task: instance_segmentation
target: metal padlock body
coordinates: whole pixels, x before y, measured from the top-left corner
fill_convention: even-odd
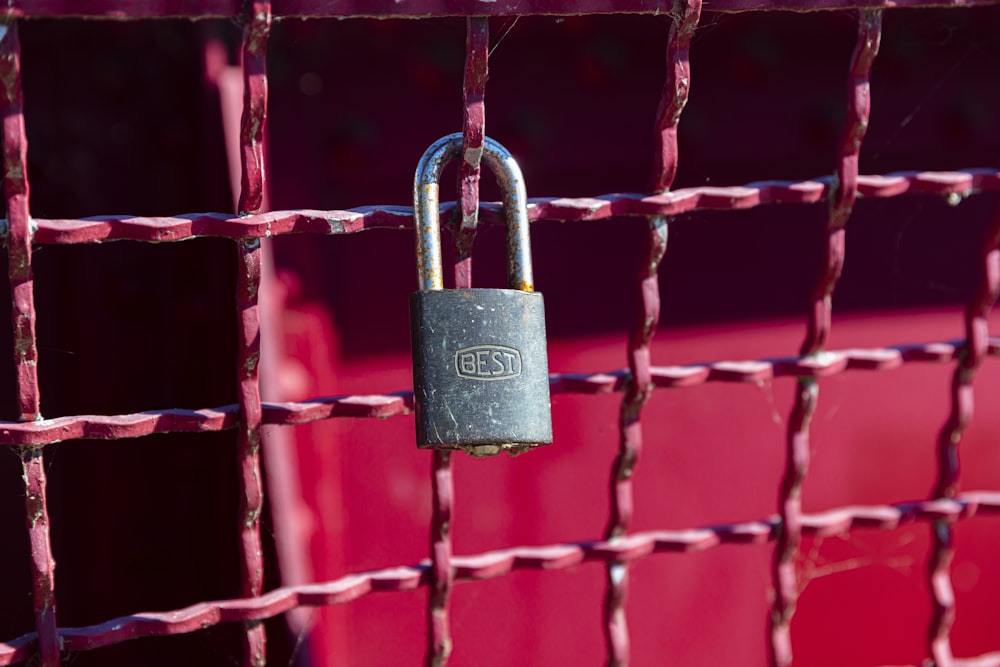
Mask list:
[[[441,264],[438,181],[445,165],[461,153],[462,134],[453,134],[436,141],[425,153],[417,167],[414,188],[414,203],[419,290],[410,298],[416,433],[419,448],[462,450],[477,456],[493,455],[502,451],[517,452],[552,442],[552,436],[543,297],[534,291],[528,230],[527,201],[520,169],[507,150],[486,136],[482,159],[495,175],[504,193],[509,289],[444,289]]]
[[[475,454],[490,454],[500,450],[517,450],[552,441],[543,296],[539,293],[499,289],[463,289],[459,290],[427,290],[414,293],[410,300],[414,369],[414,384],[418,443],[420,447],[464,449]]]

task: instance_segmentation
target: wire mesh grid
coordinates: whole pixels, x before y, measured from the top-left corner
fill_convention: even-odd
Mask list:
[[[631,649],[626,609],[631,563],[661,552],[695,552],[723,545],[774,543],[768,661],[777,667],[793,664],[790,627],[799,593],[797,556],[803,537],[843,535],[860,528],[890,530],[917,520],[932,527],[933,549],[927,574],[933,613],[925,645],[933,665],[1000,665],[1000,653],[955,659],[949,639],[956,610],[951,579],[954,523],[1000,511],[1000,491],[959,493],[958,448],[971,417],[975,372],[988,357],[1000,354],[1000,340],[988,337],[987,317],[1000,289],[1000,217],[993,218],[979,256],[979,283],[965,310],[964,339],[870,349],[828,350],[833,296],[844,263],[846,226],[856,199],[924,195],[953,198],[1000,191],[1000,172],[994,169],[861,175],[857,163],[869,118],[869,76],[879,48],[883,13],[901,7],[995,5],[995,0],[968,2],[723,2],[712,11],[849,9],[856,18],[857,36],[846,85],[847,112],[831,177],[809,181],[752,183],[742,186],[671,189],[678,166],[677,131],[691,83],[689,49],[703,9],[701,0],[666,3],[635,0],[460,2],[239,2],[229,0],[140,2],[26,0],[7,5],[0,37],[7,248],[13,310],[14,352],[20,421],[0,423],[0,443],[19,452],[23,471],[24,517],[30,540],[36,632],[0,643],[0,665],[13,665],[36,658],[41,666],[59,665],[62,652],[98,649],[135,638],[191,633],[221,623],[243,624],[243,665],[266,665],[264,620],[300,607],[342,604],[372,593],[429,587],[427,663],[444,665],[452,648],[449,601],[454,582],[499,577],[521,569],[559,570],[594,560],[607,567],[604,626],[609,665],[628,665]],[[628,339],[629,368],[609,373],[552,375],[551,392],[585,394],[621,393],[619,452],[612,465],[607,529],[600,539],[543,546],[517,546],[470,556],[453,555],[450,528],[454,502],[451,453],[432,454],[433,513],[429,559],[419,564],[354,574],[333,581],[263,590],[261,428],[265,424],[292,425],[346,416],[373,418],[407,414],[413,405],[410,391],[376,396],[338,396],[293,403],[262,403],[259,379],[261,239],[282,234],[343,235],[374,228],[412,229],[411,209],[397,207],[261,212],[264,187],[263,140],[267,115],[266,45],[272,20],[279,17],[410,16],[467,15],[463,140],[472,155],[480,153],[485,133],[485,92],[489,37],[487,16],[570,13],[669,14],[672,20],[667,53],[667,79],[657,115],[656,161],[649,194],[534,199],[529,207],[530,220],[574,222],[621,217],[646,218],[648,227],[636,295],[641,307]],[[40,17],[141,18],[237,18],[243,25],[244,104],[240,136],[242,189],[236,215],[219,213],[153,217],[105,216],[80,219],[39,219],[30,217],[26,138],[20,79],[19,21]],[[171,242],[205,236],[232,239],[237,257],[238,404],[197,410],[168,409],[109,416],[83,415],[44,419],[40,412],[32,268],[33,246],[111,241]],[[86,627],[60,627],[56,615],[56,571],[51,546],[43,447],[64,440],[137,438],[157,433],[219,431],[237,429],[240,455],[241,598],[203,602],[175,611],[135,614]],[[656,366],[649,351],[659,318],[658,271],[665,252],[669,220],[682,213],[711,209],[723,211],[791,203],[828,205],[823,270],[813,288],[807,330],[797,354],[783,358],[677,366]],[[787,425],[786,458],[776,515],[753,522],[669,531],[632,532],[633,482],[643,442],[643,409],[654,389],[690,387],[710,382],[760,382],[780,377],[796,378],[797,392]],[[880,371],[927,362],[952,364],[951,414],[938,435],[936,484],[926,500],[804,513],[800,498],[809,460],[810,419],[819,401],[819,380],[850,371]],[[478,202],[479,164],[463,160],[459,175],[460,201],[443,207],[444,214],[460,211],[454,282],[459,287],[471,285],[471,245],[477,226],[500,224],[499,208]]]

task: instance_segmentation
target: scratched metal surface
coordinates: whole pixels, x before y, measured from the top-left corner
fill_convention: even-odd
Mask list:
[[[1000,339],[989,337],[988,314],[1000,291],[1000,215],[994,218],[979,255],[978,283],[965,311],[964,339],[863,349],[828,350],[833,296],[845,261],[844,232],[856,199],[922,196],[962,198],[1000,190],[1000,172],[990,168],[861,176],[857,163],[870,115],[870,72],[879,50],[883,11],[900,7],[961,6],[996,2],[730,2],[724,3],[594,2],[401,3],[184,1],[126,3],[41,1],[12,3],[2,12],[8,21],[0,41],[7,241],[19,421],[0,422],[0,444],[18,452],[24,476],[25,527],[29,537],[35,631],[0,643],[0,666],[33,660],[47,667],[59,665],[61,652],[98,649],[141,637],[189,634],[224,622],[242,625],[242,665],[267,664],[263,621],[297,607],[344,604],[372,593],[429,587],[427,664],[445,665],[454,643],[449,614],[453,583],[499,577],[524,569],[559,570],[590,560],[605,563],[604,631],[609,665],[628,665],[632,654],[627,611],[631,564],[658,553],[700,551],[723,545],[775,543],[772,576],[775,593],[769,616],[769,664],[782,667],[794,664],[791,628],[797,601],[803,536],[842,536],[863,529],[892,530],[908,522],[924,522],[934,536],[927,574],[934,614],[926,633],[927,656],[937,665],[1000,665],[1000,652],[958,659],[952,655],[950,633],[956,611],[950,571],[955,523],[1000,512],[1000,492],[959,493],[958,449],[971,419],[976,372],[989,357],[1000,355]],[[324,397],[293,403],[260,402],[258,295],[261,271],[260,238],[287,234],[344,235],[379,227],[412,230],[412,210],[401,207],[261,212],[264,178],[263,138],[267,114],[266,46],[272,21],[283,17],[468,15],[484,12],[494,15],[537,13],[669,13],[673,20],[667,48],[667,78],[656,121],[657,143],[649,193],[534,199],[528,210],[531,221],[585,222],[616,217],[640,217],[648,221],[635,287],[640,310],[627,338],[628,368],[583,374],[553,374],[552,393],[602,394],[620,392],[619,451],[610,473],[608,523],[602,539],[535,547],[514,546],[467,557],[452,554],[453,466],[450,452],[434,452],[431,463],[433,499],[429,561],[264,592],[260,517],[263,504],[259,450],[262,424],[299,424],[342,417],[382,418],[409,413],[412,395],[406,390],[378,395]],[[243,22],[244,111],[241,136],[242,187],[237,216],[219,213],[158,217],[105,216],[82,219],[34,219],[30,217],[26,137],[21,95],[18,19],[44,16],[238,18]],[[236,248],[237,404],[193,410],[168,409],[116,415],[78,415],[43,420],[40,410],[32,269],[32,245],[80,245],[116,240],[147,242],[180,241],[204,236],[232,239]],[[241,596],[164,612],[137,613],[88,626],[59,626],[42,449],[47,445],[79,439],[123,440],[170,432],[211,432],[233,429],[238,433]],[[679,162],[677,131],[692,82],[688,52],[703,11],[815,10],[856,8],[857,35],[847,81],[846,114],[830,179],[671,189]],[[785,358],[722,361],[682,366],[656,366],[649,352],[661,309],[657,277],[674,215],[703,210],[728,211],[783,204],[827,204],[822,270],[813,288],[804,340],[797,355]],[[691,387],[712,382],[764,382],[780,377],[797,378],[798,390],[788,420],[785,467],[775,515],[754,521],[670,531],[632,531],[634,478],[642,474],[643,408],[654,389]],[[953,364],[949,418],[940,430],[935,488],[926,500],[803,512],[800,493],[808,481],[810,421],[820,399],[818,380],[849,371],[881,372],[916,363]],[[461,213],[453,280],[458,288],[472,285],[471,245],[477,227],[500,224],[499,205],[478,206],[479,159],[485,135],[485,94],[489,31],[485,18],[467,19],[462,156],[470,156],[458,170],[460,201],[441,210]]]

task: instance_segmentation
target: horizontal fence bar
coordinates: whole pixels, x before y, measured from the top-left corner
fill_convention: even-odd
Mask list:
[[[653,385],[660,388],[683,388],[714,382],[759,383],[783,377],[829,377],[850,370],[887,371],[914,362],[952,363],[961,352],[963,340],[944,342],[901,345],[893,347],[832,351],[811,357],[794,357],[741,361],[719,361],[681,366],[651,367]],[[36,446],[77,439],[116,440],[170,432],[212,432],[233,429],[238,425],[238,406],[234,404],[215,408],[194,410],[176,409],[154,410],[122,415],[94,415],[72,416],[29,422],[0,421],[0,446]],[[408,414],[412,408],[412,392],[404,391],[391,394],[326,397],[300,402],[262,403],[264,425],[295,425],[339,417],[380,418]],[[568,373],[550,375],[550,389],[552,394],[603,394],[622,391],[629,373],[624,369],[601,373],[584,374]],[[1000,357],[1000,336],[989,340],[988,355]]]
[[[173,242],[206,236],[233,238],[258,238],[297,233],[332,235],[352,233],[378,228],[412,229],[412,208],[404,206],[366,206],[347,210],[290,210],[243,216],[220,213],[196,213],[167,217],[98,216],[79,219],[34,219],[37,229],[33,241],[39,244],[82,244],[118,240],[153,242]],[[670,216],[702,210],[743,210],[771,204],[827,204],[832,178],[801,181],[766,181],[737,186],[684,188],[662,194],[649,195],[617,193],[585,198],[536,198],[529,201],[529,217],[532,221],[547,220],[571,222],[634,216]],[[978,192],[1000,192],[1000,169],[969,169],[945,172],[916,171],[858,177],[858,195],[863,198],[890,198],[908,194],[920,194],[946,197],[955,203]],[[504,220],[499,203],[482,204],[481,224],[502,225]],[[450,202],[441,205],[442,216],[450,215],[457,204]]]
[[[298,607],[343,604],[372,593],[410,591],[429,584],[430,564],[426,561],[414,566],[395,567],[368,573],[353,574],[330,582],[282,587],[257,597],[198,603],[182,609],[128,615],[91,626],[59,629],[63,651],[82,651],[104,647],[141,637],[187,634],[227,622],[241,622],[268,619]],[[517,570],[562,570],[588,561],[629,562],[655,554],[696,552],[727,544],[763,544],[775,540],[779,523],[776,517],[757,521],[684,530],[644,531],[611,541],[576,542],[537,547],[521,546],[470,556],[457,556],[452,558],[456,580],[483,580],[505,575]],[[1000,492],[966,492],[953,499],[928,500],[876,506],[848,506],[802,516],[802,534],[826,537],[842,535],[854,529],[892,530],[908,522],[941,520],[958,521],[978,515],[1000,515]],[[34,632],[0,644],[0,666],[26,661],[34,653],[35,636]],[[972,662],[968,665],[994,664]]]
[[[669,14],[673,8],[673,0],[331,0],[321,3],[310,0],[273,0],[273,18],[334,18],[357,17],[384,18],[424,18],[454,16],[575,15],[584,14]],[[25,17],[33,18],[48,17],[122,20],[160,18],[178,18],[199,19],[211,18],[234,19],[242,16],[242,0],[9,0],[6,8],[0,10],[0,17],[12,18]],[[804,12],[872,8],[950,8],[993,5],[999,0],[720,0],[703,4],[703,12],[785,11]]]

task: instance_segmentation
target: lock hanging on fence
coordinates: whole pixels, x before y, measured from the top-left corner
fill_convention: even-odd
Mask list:
[[[496,176],[504,194],[509,289],[443,289],[439,208],[439,180],[444,167],[461,153],[462,135],[457,133],[439,139],[423,155],[416,170],[414,186],[414,212],[419,290],[410,297],[411,331],[417,444],[419,448],[461,450],[476,456],[492,456],[504,450],[514,454],[552,441],[551,416],[543,296],[534,291],[525,187],[520,169],[508,151],[495,141],[485,137],[483,160]]]

